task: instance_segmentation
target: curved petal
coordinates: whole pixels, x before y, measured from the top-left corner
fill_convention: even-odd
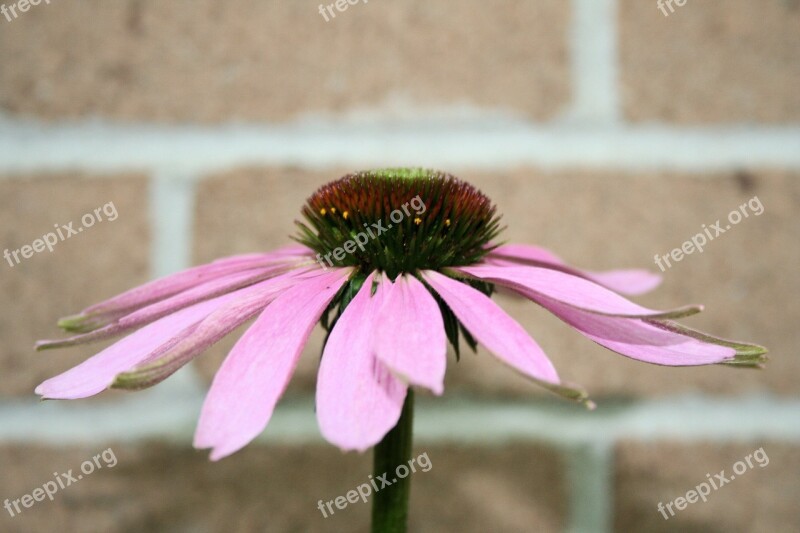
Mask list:
[[[434,271],[423,271],[423,277],[447,304],[458,319],[474,337],[481,344],[502,361],[550,390],[579,401],[586,401],[585,391],[561,383],[554,367],[537,343],[530,337],[521,325],[508,315],[486,295],[464,283],[452,279]]]
[[[310,249],[295,244],[269,253],[237,255],[217,260],[211,263],[197,266],[160,278],[131,289],[104,301],[90,306],[77,315],[62,319],[58,324],[69,331],[87,331],[95,328],[98,322],[102,325],[113,319],[147,305],[222,276],[255,268],[273,266],[277,263],[296,263],[309,254]]]
[[[141,362],[135,367],[117,375],[111,388],[129,389],[142,389],[159,383],[181,368],[191,360],[260,312],[281,294],[301,281],[304,277],[292,272],[237,291],[235,299],[222,305],[198,323],[191,326],[178,342],[166,349],[155,352]]]
[[[153,353],[173,346],[181,334],[186,334],[185,330],[221,306],[235,298],[235,294],[230,294],[194,305],[150,324],[110,346],[82,363],[59,375],[44,381],[34,391],[45,399],[74,399],[87,397],[98,393],[109,387],[117,374],[128,370],[140,363]]]
[[[247,444],[265,428],[279,399],[287,386],[303,347],[322,313],[352,272],[351,268],[340,268],[310,279],[305,279],[281,295],[268,306],[232,349],[216,374],[203,405],[195,436],[194,445],[199,448],[212,448],[211,459],[216,460],[235,452]]]
[[[722,363],[732,360],[736,354],[736,349],[706,342],[660,328],[639,319],[604,316],[579,310],[565,304],[550,300],[541,302],[543,306],[587,337],[608,349],[637,360],[655,364],[671,366],[690,366]]]
[[[487,257],[507,260],[512,261],[516,260],[521,261],[539,263],[548,263],[559,266],[568,266],[561,258],[551,251],[542,247],[525,244],[504,244],[495,248],[489,253]]]
[[[764,347],[722,340],[691,330],[664,319],[690,315],[699,310],[700,306],[692,306],[664,312],[654,311],[639,306],[614,293],[586,280],[555,271],[534,267],[477,266],[473,267],[458,267],[453,270],[510,288],[540,304],[596,342],[612,350],[635,359],[662,365],[681,366],[723,363],[758,367],[763,361]]]
[[[510,244],[497,247],[487,255],[486,261],[492,263],[510,265],[522,263],[549,268],[553,268],[594,281],[610,289],[623,294],[632,295],[637,295],[645,293],[657,287],[662,281],[662,276],[643,269],[628,269],[597,272],[582,270],[570,266],[555,254],[548,250],[537,246],[518,244]]]
[[[619,293],[633,296],[648,293],[660,285],[662,281],[662,276],[643,269],[618,269],[620,270],[603,271],[599,272],[595,271],[586,271],[587,278]]]
[[[510,288],[537,302],[544,296],[586,311],[613,316],[619,316],[645,318],[672,318],[688,316],[702,310],[701,306],[689,306],[666,311],[648,309],[632,302],[614,292],[586,279],[552,269],[529,266],[503,266],[481,265],[483,266],[453,267],[454,271]]]
[[[380,286],[380,292],[384,295],[375,332],[374,346],[376,356],[395,373],[410,383],[428,388],[437,395],[441,395],[444,387],[443,383],[446,366],[446,337],[441,312],[436,302],[425,286],[412,275],[401,275],[393,284],[385,275]]]
[[[702,342],[714,344],[730,348],[735,351],[735,357],[729,360],[723,361],[723,364],[745,368],[763,368],[763,364],[768,360],[766,354],[768,351],[765,347],[750,343],[720,338],[688,327],[669,320],[646,320],[644,321],[660,329],[695,339]]]
[[[380,286],[374,297],[370,296],[374,274],[372,273],[339,318],[327,341],[318,373],[316,400],[317,417],[322,434],[327,440],[344,450],[354,450],[363,451],[379,442],[396,424],[400,416],[407,389],[406,385],[393,375],[385,365],[375,357],[372,345],[372,333],[375,328],[390,328],[393,324],[378,322],[376,312],[384,300],[385,285]]]
[[[61,339],[38,341],[35,346],[37,350],[51,349],[84,344],[116,336],[135,329],[190,305],[255,284],[266,279],[275,278],[288,271],[291,276],[300,275],[312,267],[299,267],[292,265],[280,265],[266,268],[263,267],[221,276],[202,283],[177,294],[147,305],[121,317],[109,324],[89,332]]]

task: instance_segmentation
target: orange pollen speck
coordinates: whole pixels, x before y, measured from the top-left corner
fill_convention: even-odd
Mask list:
[[[422,221],[421,218],[418,217],[414,219],[414,223],[417,225],[420,225]]]
[[[447,220],[446,218],[444,222],[445,226],[449,227],[451,224],[451,222],[449,218]]]
[[[349,213],[349,211],[344,211],[342,215],[345,220],[348,219]]]
[[[321,209],[320,210],[320,214],[324,216],[327,212],[328,211],[324,208],[323,208]]]

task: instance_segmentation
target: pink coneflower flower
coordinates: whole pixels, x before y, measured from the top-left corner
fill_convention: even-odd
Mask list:
[[[109,388],[140,389],[159,383],[244,322],[256,318],[232,349],[214,378],[203,406],[195,437],[195,447],[211,449],[211,459],[220,459],[241,449],[263,431],[290,379],[313,327],[320,321],[329,332],[318,371],[316,407],[320,429],[325,439],[345,450],[364,450],[377,444],[398,423],[410,385],[442,395],[448,341],[458,354],[460,337],[473,348],[479,343],[504,363],[553,392],[591,406],[583,389],[563,382],[540,346],[489,297],[496,288],[510,291],[543,306],[591,340],[625,356],[645,362],[673,366],[718,364],[757,367],[764,361],[764,347],[722,340],[675,323],[673,319],[700,312],[700,305],[664,311],[645,308],[619,295],[644,293],[659,284],[659,276],[638,270],[593,273],[568,266],[551,252],[533,246],[500,244],[500,221],[492,201],[472,186],[450,175],[431,171],[398,169],[355,173],[323,186],[308,199],[296,244],[275,251],[230,257],[159,279],[97,304],[59,322],[60,327],[77,334],[66,339],[38,342],[38,349],[75,345],[125,334],[124,338],[81,364],[37,386],[36,392],[47,399],[73,399],[91,396]]]

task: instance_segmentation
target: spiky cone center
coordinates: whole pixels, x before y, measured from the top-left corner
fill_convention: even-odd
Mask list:
[[[298,222],[300,233],[297,240],[317,252],[322,266],[353,266],[366,273],[378,270],[393,278],[402,273],[413,273],[421,269],[434,269],[475,264],[490,250],[490,245],[500,232],[500,218],[491,200],[472,185],[449,174],[427,169],[382,169],[352,173],[319,188],[308,200],[302,211],[306,222]]]

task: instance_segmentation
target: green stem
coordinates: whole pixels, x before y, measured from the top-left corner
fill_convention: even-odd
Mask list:
[[[376,480],[385,475],[385,479],[392,484],[384,487],[373,495],[372,518],[372,533],[405,533],[407,528],[408,503],[411,483],[410,476],[401,479],[395,475],[397,467],[402,464],[408,466],[412,451],[413,417],[413,392],[409,387],[400,418],[397,424],[374,449],[373,475]]]

